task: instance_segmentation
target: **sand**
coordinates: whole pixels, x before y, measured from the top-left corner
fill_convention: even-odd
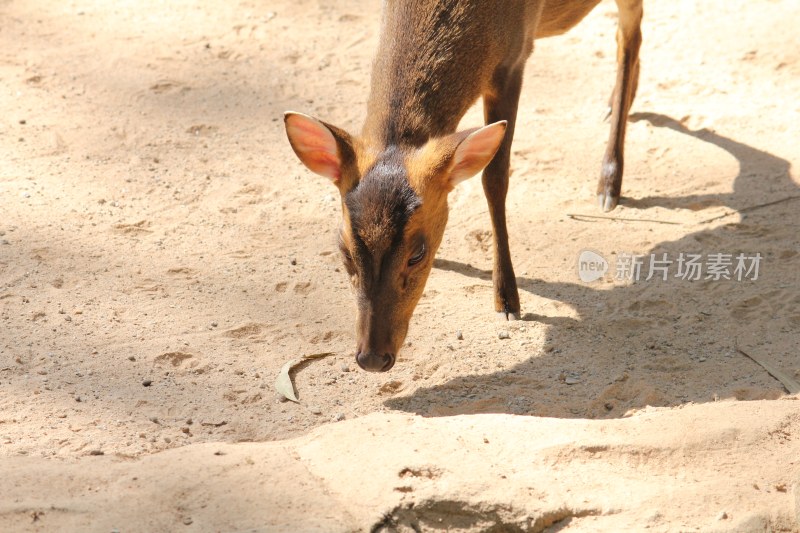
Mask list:
[[[622,204],[607,215],[594,206],[594,191],[609,127],[603,118],[615,75],[616,6],[605,1],[574,31],[539,43],[527,68],[514,145],[508,219],[524,321],[498,322],[492,306],[490,222],[478,177],[464,182],[451,194],[449,226],[399,360],[389,374],[365,374],[354,363],[354,304],[336,246],[339,206],[336,189],[300,165],[285,139],[281,114],[291,108],[357,132],[365,116],[371,59],[378,39],[378,1],[127,2],[22,0],[0,2],[0,471],[0,531],[332,531],[409,530],[492,531],[695,530],[800,530],[800,419],[797,398],[746,353],[796,380],[800,379],[800,150],[800,42],[795,1],[683,1],[645,4],[641,79],[628,130]],[[729,279],[676,277],[679,254],[730,254]],[[289,360],[323,351],[335,354],[309,363],[293,375],[300,404],[280,400],[272,387],[280,367]],[[606,258],[611,268],[602,281],[582,282],[576,266],[584,249]],[[616,267],[629,254],[646,258],[639,281],[616,279]],[[737,254],[760,258],[758,274],[733,272]],[[652,257],[671,261],[666,282],[658,271],[647,281]],[[462,120],[465,128],[482,123],[479,104]]]

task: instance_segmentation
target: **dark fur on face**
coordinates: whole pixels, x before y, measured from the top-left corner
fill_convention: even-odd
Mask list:
[[[350,217],[352,235],[354,239],[355,253],[353,259],[360,263],[362,276],[367,277],[362,281],[369,283],[380,278],[383,269],[388,266],[384,259],[396,256],[395,251],[402,243],[404,229],[410,217],[421,204],[421,199],[410,187],[400,152],[396,150],[388,150],[365,174],[358,184],[344,198]]]

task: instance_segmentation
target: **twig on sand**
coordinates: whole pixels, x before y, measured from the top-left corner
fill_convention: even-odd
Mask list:
[[[678,222],[650,219],[627,218],[621,217],[616,217],[595,215],[577,214],[569,214],[565,215],[574,220],[583,221],[587,221],[581,219],[597,219],[617,221],[634,222],[653,223],[675,225],[682,225]]]
[[[735,349],[741,354],[747,357],[765,369],[769,374],[780,382],[788,392],[790,394],[795,394],[800,393],[800,384],[794,379],[786,373],[759,358],[748,353],[739,348],[737,340],[735,342]]]
[[[718,220],[735,214],[739,214],[757,210],[766,207],[768,207],[782,203],[788,202],[793,200],[800,199],[800,195],[794,195],[777,200],[751,206],[736,210],[726,212],[711,218],[700,221],[698,224],[704,224]]]

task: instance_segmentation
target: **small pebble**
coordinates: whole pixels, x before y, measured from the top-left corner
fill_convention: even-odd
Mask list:
[[[94,456],[99,456],[104,455],[104,452],[102,450],[96,449],[95,450],[91,450],[89,453],[89,455]]]
[[[72,321],[72,317],[68,315],[67,315],[64,317],[65,321],[70,322]]]
[[[576,384],[581,382],[581,380],[578,376],[572,375],[568,375],[565,379],[565,383],[569,385],[571,385]]]
[[[297,263],[296,259],[291,259],[290,263],[294,266],[298,264]]]
[[[509,332],[504,330],[505,331],[500,331],[498,334],[498,338],[502,340],[503,339],[508,339],[511,337],[510,336]]]
[[[128,357],[128,360],[131,361],[136,361],[136,360],[135,356],[132,355]]]
[[[290,400],[281,393],[279,392],[275,392],[275,395],[276,401],[283,403],[287,402]]]
[[[708,359],[705,357],[701,357],[697,360],[700,362],[704,362]]]
[[[463,334],[461,330],[457,330],[456,333],[456,339],[459,340],[463,340]]]
[[[342,363],[340,367],[341,371],[344,372],[350,372],[350,369],[348,364]]]
[[[150,387],[152,384],[152,380],[147,379],[142,382],[142,385],[146,387]]]
[[[724,511],[723,511],[718,515],[717,519],[720,520],[724,520],[728,518],[728,514]]]
[[[30,198],[31,194],[29,192],[25,191],[21,193],[21,197],[24,198]]]
[[[215,321],[210,323],[211,327],[215,328],[218,327],[218,322]]]
[[[193,519],[190,517],[185,517],[183,520],[183,524],[186,525],[190,525],[193,523]]]
[[[311,413],[317,415],[321,415],[322,413],[321,409],[318,407],[312,407],[309,409]]]
[[[334,420],[338,422],[339,421],[341,421],[345,419],[345,415],[342,413],[338,413],[334,416]]]

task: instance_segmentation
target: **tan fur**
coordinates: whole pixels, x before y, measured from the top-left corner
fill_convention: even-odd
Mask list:
[[[536,38],[542,38],[559,35],[563,34],[576,25],[592,10],[600,3],[600,0],[545,0],[536,32]]]
[[[342,166],[336,183],[342,196],[341,248],[358,300],[357,337],[357,361],[367,370],[388,370],[405,337],[411,315],[421,295],[443,235],[448,216],[447,196],[454,184],[485,165],[483,181],[493,228],[495,309],[508,319],[520,317],[519,297],[509,249],[505,213],[511,147],[524,66],[533,49],[534,39],[561,34],[578,23],[598,4],[600,0],[385,0],[379,46],[373,65],[367,117],[360,136],[354,137],[326,123],[335,139]],[[603,209],[612,210],[619,198],[622,176],[625,124],[638,81],[638,52],[641,39],[641,0],[616,0],[620,11],[617,83],[611,98],[611,132],[598,186],[598,199]],[[456,127],[468,108],[483,97],[486,124],[501,123],[504,130],[485,128],[469,149],[469,131],[456,133]],[[357,209],[358,229],[354,230],[348,202]],[[419,261],[415,261],[424,242],[428,253]],[[405,197],[413,197],[413,206],[402,205]],[[292,142],[296,152],[304,144]]]

